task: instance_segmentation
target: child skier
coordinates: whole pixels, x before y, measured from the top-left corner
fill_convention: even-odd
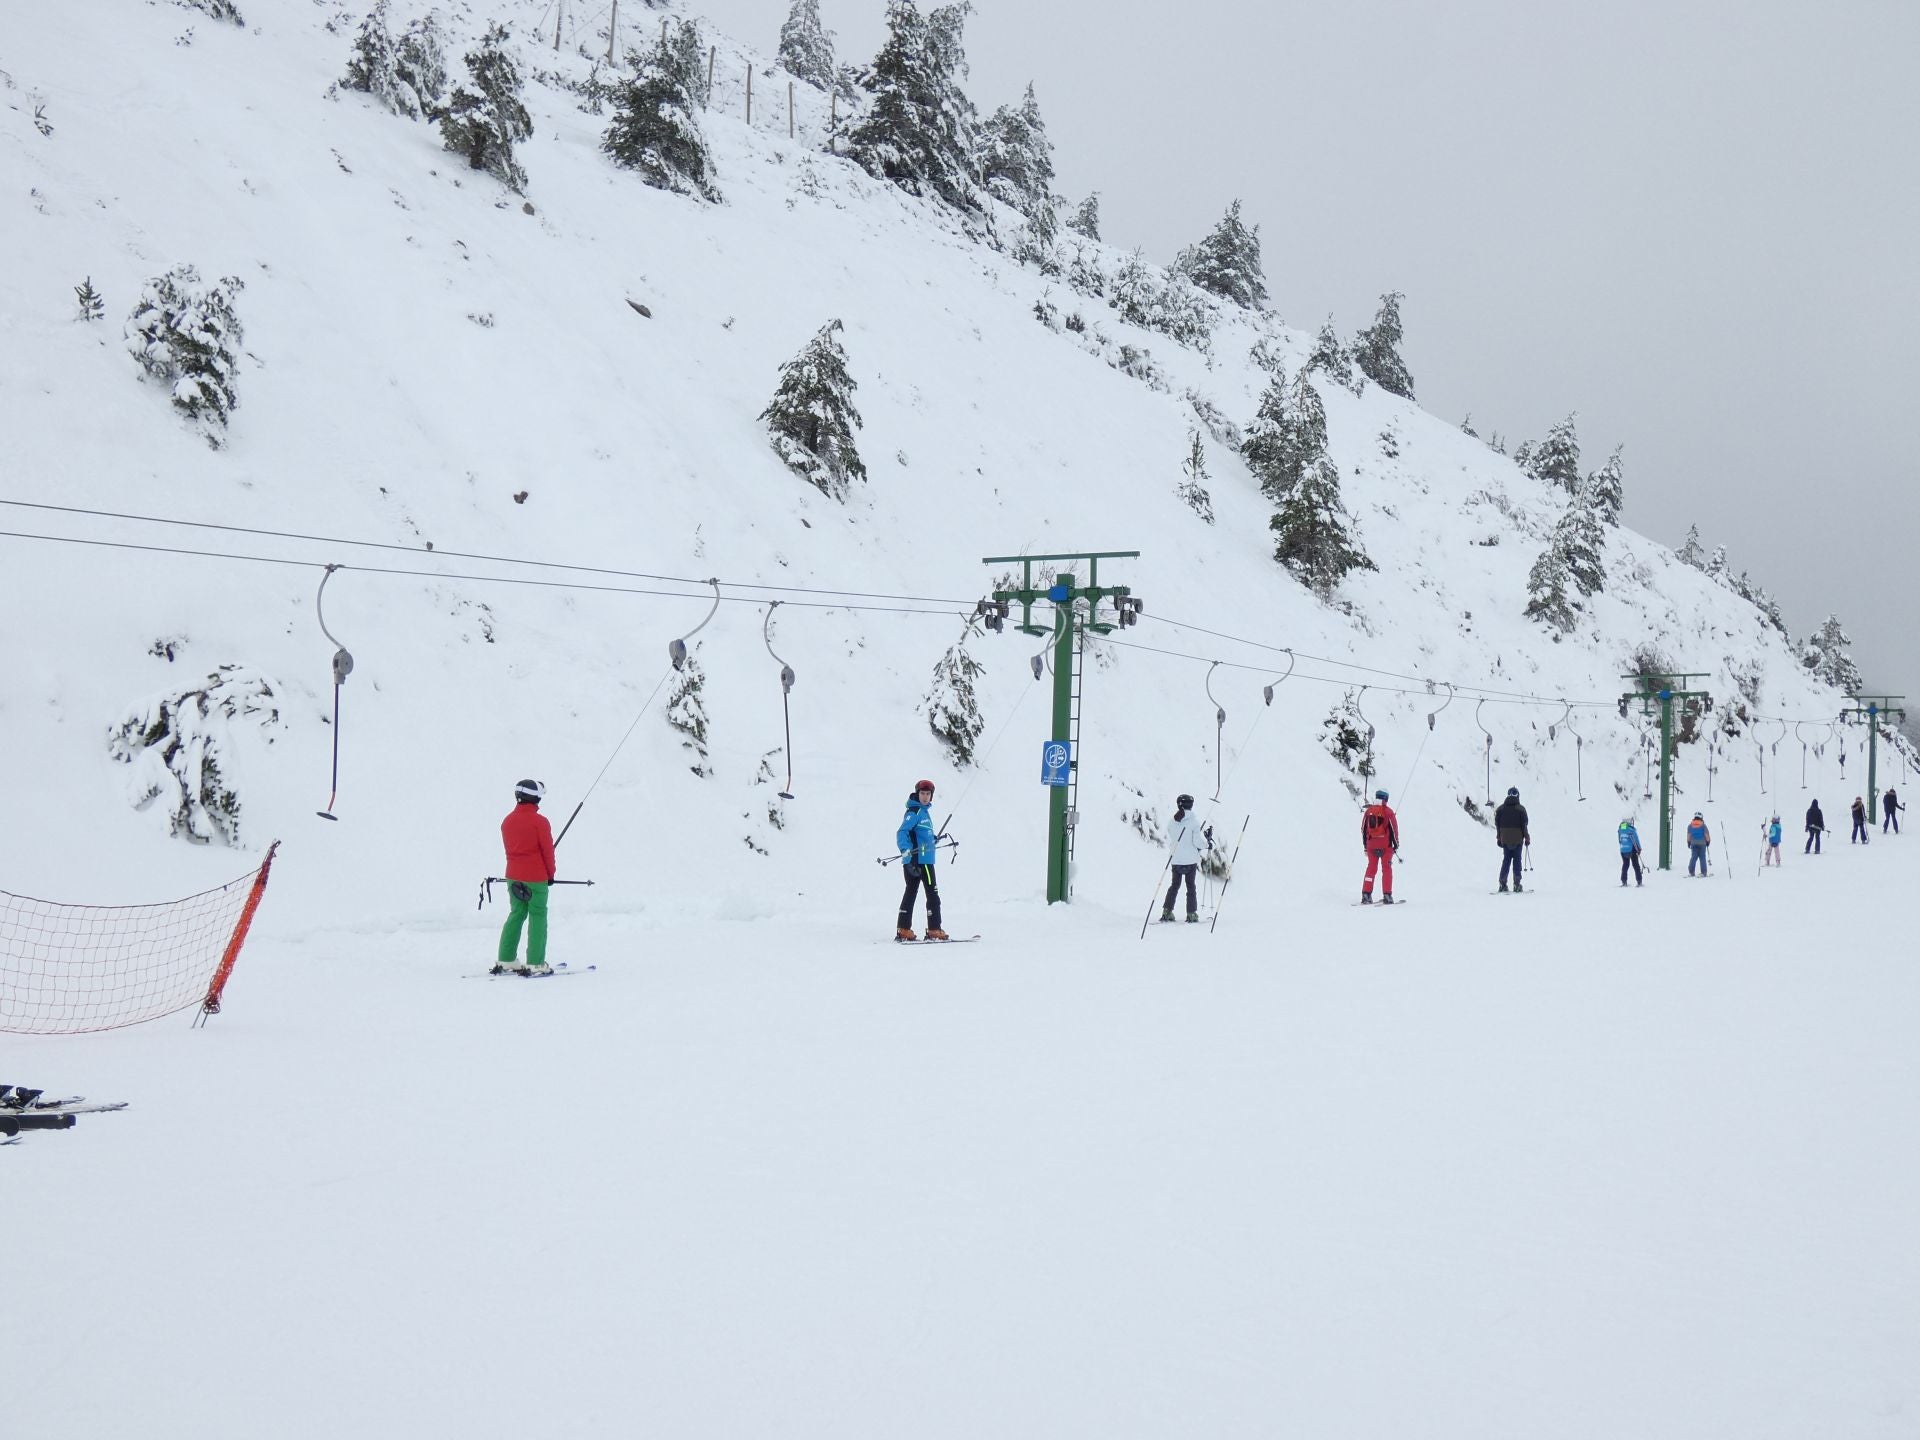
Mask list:
[[[1817,799],[1814,799],[1806,815],[1807,842],[1803,853],[1820,853],[1821,837],[1824,832],[1824,817]]]
[[[1176,797],[1176,810],[1171,837],[1173,849],[1171,869],[1173,879],[1165,898],[1160,918],[1163,923],[1173,922],[1176,897],[1183,881],[1186,889],[1186,920],[1190,923],[1199,923],[1196,893],[1196,877],[1203,849],[1212,850],[1211,828],[1203,826],[1193,813],[1195,801],[1191,795],[1182,794]]]
[[[510,908],[498,943],[497,960],[490,973],[497,976],[511,972],[531,978],[551,974],[545,959],[549,887],[556,874],[555,852],[550,823],[538,810],[545,786],[536,780],[524,779],[515,786],[515,807],[502,823]],[[522,927],[527,930],[527,957],[525,965],[516,964]]]
[[[1696,812],[1686,830],[1686,838],[1690,853],[1688,873],[1690,878],[1697,872],[1704,876],[1709,873],[1707,852],[1711,842],[1709,830],[1701,812]]]
[[[897,832],[897,843],[906,879],[905,889],[898,916],[896,939],[910,942],[918,938],[911,927],[917,894],[924,883],[928,926],[924,938],[929,941],[945,941],[950,938],[941,926],[941,903],[936,883],[934,864],[937,852],[937,839],[931,819],[931,809],[935,788],[931,780],[920,780],[907,800],[905,816]]]
[[[1388,804],[1388,791],[1376,790],[1373,803],[1366,807],[1362,817],[1362,838],[1368,861],[1363,882],[1361,905],[1371,904],[1376,870],[1382,873],[1384,904],[1393,904],[1393,859],[1399,848],[1397,817]]]
[[[1618,830],[1618,840],[1621,857],[1620,886],[1625,888],[1628,872],[1631,866],[1636,886],[1644,884],[1640,857],[1642,852],[1637,830],[1631,818],[1621,820]]]
[[[1898,818],[1898,812],[1905,807],[1899,801],[1895,788],[1889,786],[1883,798],[1883,836],[1891,826],[1891,832],[1898,835],[1900,828]]]
[[[1867,831],[1865,805],[1862,797],[1857,796],[1851,807],[1853,827],[1850,843],[1868,844],[1870,838]]]
[[[1765,837],[1765,849],[1763,853],[1763,865],[1768,864],[1778,867],[1781,863],[1780,847],[1782,836],[1782,823],[1776,814],[1763,829]]]
[[[1505,800],[1495,813],[1494,821],[1497,842],[1504,852],[1500,874],[1499,889],[1502,893],[1509,891],[1508,876],[1511,870],[1513,892],[1522,891],[1522,862],[1523,846],[1530,846],[1530,831],[1527,811],[1521,803],[1517,787],[1510,787]]]

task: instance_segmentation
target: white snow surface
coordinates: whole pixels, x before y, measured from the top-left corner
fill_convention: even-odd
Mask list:
[[[1911,1039],[1920,983],[1893,929],[1859,922],[1912,880],[1903,840],[1799,854],[1798,814],[1815,794],[1835,827],[1865,780],[1859,730],[1806,753],[1775,724],[1680,753],[1681,813],[1708,812],[1721,867],[1618,890],[1613,826],[1632,814],[1654,848],[1637,731],[1609,708],[1636,648],[1651,643],[1733,706],[1736,671],[1758,674],[1757,708],[1824,740],[1839,705],[1750,607],[1646,538],[1611,532],[1607,590],[1562,643],[1523,619],[1524,583],[1560,503],[1506,459],[1406,401],[1322,387],[1349,506],[1378,569],[1323,606],[1271,562],[1265,503],[1235,455],[1209,439],[1215,527],[1176,498],[1196,390],[1244,425],[1265,379],[1247,353],[1263,333],[1297,365],[1309,338],[1270,319],[1224,316],[1207,357],[1131,327],[819,149],[822,101],[787,140],[783,77],[757,78],[753,128],[725,83],[705,118],[725,204],[703,207],[610,167],[573,95],[530,83],[529,214],[414,125],[330,88],[359,14],[252,0],[244,29],[171,4],[15,7],[0,72],[0,393],[8,498],[395,544],[411,553],[0,508],[0,529],[338,563],[326,617],[358,662],[343,694],[338,824],[313,817],[329,791],[331,651],[313,616],[319,570],[0,538],[1,731],[15,765],[0,890],[92,904],[164,899],[242,874],[277,836],[281,858],[222,1015],[81,1038],[0,1037],[0,1079],[133,1103],[0,1153],[15,1231],[0,1314],[0,1435],[30,1437],[772,1435],[1907,1436],[1920,1413],[1920,1068]],[[1024,635],[980,636],[986,764],[954,771],[918,709],[933,666],[999,572],[982,555],[1140,549],[1101,571],[1147,601],[1147,622],[1088,663],[1075,904],[1043,905],[1045,693]],[[654,702],[582,810],[562,856],[551,956],[594,973],[537,985],[479,980],[502,911],[470,908],[517,778],[544,778],[557,824],[591,783],[707,607],[698,586],[441,558],[458,550],[737,585],[701,635],[713,773],[700,778]],[[190,845],[132,807],[107,731],[224,664],[277,685],[278,722],[233,721],[242,846]],[[118,329],[145,279],[183,261],[241,279],[247,354],[227,449],[215,453],[139,378]],[[788,474],[756,421],[781,365],[829,318],[843,319],[870,478],[843,507]],[[1218,926],[1138,929],[1166,855],[1123,817],[1166,823],[1181,789],[1245,847]],[[891,946],[899,801],[926,774],[963,847],[943,873],[950,930],[984,942],[946,951]],[[1406,846],[1395,911],[1359,911],[1358,790],[1392,789]],[[775,647],[793,666],[793,801],[785,803],[779,687],[759,584],[941,598],[776,611]],[[1497,852],[1475,806],[1513,783],[1533,812],[1533,894],[1489,897]],[[1171,389],[1150,389],[1034,319],[1041,296],[1154,355]],[[1321,747],[1328,710],[1363,683],[1379,774],[1364,786]],[[1486,704],[1447,700],[1447,683],[1590,703],[1564,728],[1561,704]],[[1787,866],[1758,872],[1759,821],[1787,820]],[[461,42],[497,13],[531,31],[535,5],[456,12]],[[1317,655],[1261,703],[1287,658],[1194,626]],[[586,59],[526,44],[524,66],[584,76]],[[1268,226],[1268,283],[1284,305],[1286,226]],[[91,275],[108,319],[75,320],[70,288]],[[719,35],[722,77],[750,51]]]

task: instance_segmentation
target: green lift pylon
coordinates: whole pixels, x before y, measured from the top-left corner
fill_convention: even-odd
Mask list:
[[[1069,902],[1071,886],[1070,863],[1080,756],[1078,752],[1079,640],[1086,629],[1101,634],[1136,623],[1143,606],[1126,586],[1101,586],[1098,582],[1099,561],[1138,558],[1139,551],[983,557],[984,565],[1015,564],[1023,566],[1020,586],[992,592],[996,603],[1022,605],[1021,633],[1053,636],[1054,701],[1048,743],[1066,743],[1069,785],[1048,785],[1049,818],[1047,872],[1047,902]],[[1088,584],[1080,586],[1073,571],[1058,570],[1051,584],[1035,588],[1032,567],[1037,563],[1069,564],[1083,561],[1088,565]],[[1046,600],[1054,606],[1052,627],[1034,624],[1032,606]],[[1114,620],[1105,622],[1097,616],[1101,600],[1114,601]]]
[[[1887,695],[1873,696],[1853,694],[1847,697],[1855,702],[1853,707],[1841,712],[1843,718],[1849,715],[1861,715],[1867,718],[1869,731],[1869,769],[1866,799],[1867,808],[1866,817],[1869,826],[1877,822],[1878,791],[1877,786],[1877,730],[1879,720],[1884,717],[1904,718],[1904,709],[1892,703],[1905,699],[1903,695]]]
[[[1629,704],[1637,700],[1641,705],[1643,714],[1650,715],[1657,701],[1660,715],[1660,801],[1658,869],[1672,869],[1672,745],[1674,700],[1700,698],[1711,708],[1711,696],[1707,691],[1687,688],[1687,682],[1708,677],[1701,673],[1649,673],[1622,677],[1641,687],[1621,697],[1619,704],[1621,716],[1625,718]]]

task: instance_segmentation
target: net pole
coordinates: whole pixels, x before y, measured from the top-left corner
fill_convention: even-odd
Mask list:
[[[270,846],[267,855],[255,876],[250,892],[236,923],[202,1005],[197,1024],[204,1024],[206,1017],[219,1013],[223,989],[234,968],[267,885],[271,867],[279,842],[275,840]]]

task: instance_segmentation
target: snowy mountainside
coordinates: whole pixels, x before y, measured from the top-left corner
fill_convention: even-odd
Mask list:
[[[1255,814],[1248,853],[1314,892],[1351,892],[1354,780],[1323,748],[1324,720],[1350,690],[1359,702],[1426,884],[1482,864],[1485,740],[1465,692],[1428,728],[1448,683],[1492,689],[1493,792],[1521,785],[1541,833],[1602,854],[1618,809],[1646,821],[1637,733],[1608,708],[1579,710],[1584,810],[1557,703],[1500,704],[1515,695],[1611,701],[1635,652],[1649,645],[1732,704],[1740,671],[1760,713],[1832,717],[1841,698],[1811,681],[1755,610],[1639,535],[1610,533],[1607,588],[1563,642],[1523,618],[1526,576],[1561,508],[1557,497],[1471,437],[1390,394],[1322,388],[1347,504],[1378,572],[1353,574],[1329,608],[1273,563],[1267,504],[1228,448],[1208,438],[1214,526],[1174,495],[1200,397],[1244,425],[1267,378],[1249,353],[1263,339],[1297,369],[1310,337],[1224,306],[1205,352],[1138,329],[993,248],[945,213],[822,153],[816,91],[789,141],[777,77],[749,129],[726,82],[703,117],[725,203],[712,207],[647,188],[598,151],[604,122],[551,82],[528,83],[527,204],[443,151],[433,129],[336,90],[358,16],[339,7],[249,8],[244,28],[169,4],[16,15],[0,99],[7,266],[0,276],[0,374],[13,456],[5,498],[401,545],[412,553],[9,509],[5,529],[337,564],[326,619],[358,663],[342,697],[339,825],[312,818],[329,791],[330,646],[314,621],[318,569],[6,539],[8,685],[0,718],[16,752],[35,756],[22,798],[44,830],[7,855],[7,888],[70,899],[142,899],[233,874],[250,859],[168,838],[156,812],[136,813],[105,737],[152,697],[232,664],[269,680],[277,709],[232,722],[243,848],[286,841],[270,924],[443,921],[497,859],[496,826],[513,779],[542,776],[563,819],[664,674],[666,645],[707,613],[701,587],[630,576],[720,577],[731,599],[697,638],[712,753],[704,776],[655,701],[563,849],[563,872],[601,879],[583,905],[629,914],[774,915],[799,904],[883,925],[893,896],[879,871],[907,783],[931,774],[967,848],[952,884],[982,899],[1030,898],[1041,886],[1044,818],[1034,770],[1048,705],[1025,666],[1037,640],[979,636],[987,764],[955,773],[918,710],[933,666],[997,576],[982,555],[1140,549],[1102,573],[1144,598],[1148,622],[1101,645],[1087,682],[1077,899],[1132,908],[1161,857],[1122,816],[1213,790],[1215,725],[1205,677],[1228,712],[1221,815]],[[119,324],[147,279],[180,262],[240,280],[245,356],[226,448],[214,452],[138,377]],[[781,467],[758,420],[779,366],[830,318],[843,320],[870,479],[840,506]],[[518,26],[524,70],[585,79],[590,60],[527,42],[538,6],[458,10],[450,60],[496,15]],[[1134,379],[1035,316],[1049,304],[1152,356],[1159,383]],[[777,652],[794,665],[794,801],[783,805],[778,669],[761,638],[767,600]],[[1729,744],[1714,784],[1755,810],[1766,805],[1752,738]],[[598,575],[441,558],[427,547],[629,572]],[[1180,622],[1314,655],[1263,705],[1287,658]],[[74,320],[70,291],[86,277],[107,297],[103,322]],[[1704,746],[1682,751],[1683,805],[1705,798]],[[716,35],[721,78],[766,58]],[[1273,233],[1269,284],[1285,306],[1284,232]],[[938,599],[860,601],[763,586]]]

